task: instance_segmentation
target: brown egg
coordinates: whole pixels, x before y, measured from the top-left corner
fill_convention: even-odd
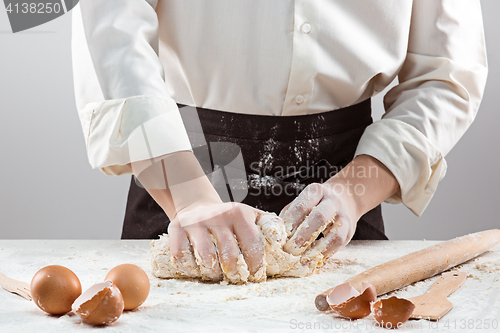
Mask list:
[[[113,268],[113,269],[109,271],[105,278],[107,280],[112,280],[122,293],[125,305],[125,310],[133,310],[140,306],[148,297],[150,289],[150,282],[146,273],[138,266],[131,264],[123,264]]]
[[[412,313],[415,307],[413,303],[405,299],[399,298],[394,296],[387,299],[383,299],[379,300],[373,304],[373,314],[376,321],[382,326],[386,328],[399,328],[400,325],[408,320]]]
[[[360,293],[349,284],[349,281],[335,287],[327,297],[327,301],[334,313],[346,318],[353,319],[359,319],[368,316],[371,312],[370,303],[376,300],[376,291],[373,285],[365,283],[362,283],[362,292]]]
[[[50,265],[39,270],[34,276],[31,282],[30,288],[33,300],[40,309],[48,313],[55,315],[61,315],[71,311],[71,306],[75,300],[81,294],[82,290],[80,282],[77,276],[72,271],[65,267],[57,265]]]
[[[124,306],[123,298],[119,289],[109,280],[105,281],[94,285],[88,289],[79,297],[73,302],[72,310],[86,322],[95,325],[107,325],[117,320],[123,312]]]

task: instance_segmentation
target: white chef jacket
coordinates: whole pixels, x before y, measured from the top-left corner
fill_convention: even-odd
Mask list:
[[[395,175],[401,190],[387,202],[402,202],[419,216],[428,204],[446,170],[445,156],[473,121],[481,100],[487,76],[487,67],[480,0],[153,0],[81,0],[72,13],[72,49],[76,104],[84,133],[90,165],[110,175],[131,174],[128,163],[141,159],[141,154],[130,155],[131,138],[147,125],[148,139],[154,146],[152,157],[192,149],[176,103],[237,113],[280,116],[315,114],[356,104],[382,91],[397,75],[399,83],[384,96],[386,114],[365,129],[355,154],[369,154],[381,162]]]

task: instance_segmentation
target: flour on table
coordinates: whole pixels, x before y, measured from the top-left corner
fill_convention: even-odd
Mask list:
[[[197,252],[195,251],[194,255],[187,253],[183,262],[179,264],[174,261],[170,251],[169,236],[165,233],[157,240],[151,242],[152,247],[150,251],[153,271],[153,275],[159,278],[199,278],[205,280],[211,280],[218,281],[223,279],[228,282],[236,284],[251,282],[261,282],[266,280],[266,277],[303,277],[313,273],[321,260],[311,260],[311,257],[304,260],[299,256],[296,256],[283,251],[283,247],[287,239],[287,233],[283,223],[275,214],[269,213],[260,216],[256,223],[260,229],[265,246],[265,258],[264,265],[253,276],[249,272],[248,267],[241,253],[238,258],[236,272],[229,272],[222,268],[221,272],[221,276],[209,276],[205,273],[206,269],[201,265],[201,261]]]

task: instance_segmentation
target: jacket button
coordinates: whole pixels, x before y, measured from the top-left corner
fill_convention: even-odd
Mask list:
[[[297,95],[295,98],[295,102],[298,104],[300,104],[304,102],[304,96],[302,95]]]
[[[308,23],[304,23],[306,24],[303,24],[301,29],[303,33],[308,34],[311,30],[311,25]]]

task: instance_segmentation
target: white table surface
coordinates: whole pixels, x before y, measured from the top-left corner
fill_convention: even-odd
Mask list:
[[[121,263],[133,263],[143,268],[149,275],[151,282],[151,292],[145,303],[136,311],[124,313],[118,321],[104,328],[96,328],[83,323],[79,318],[71,313],[60,317],[49,316],[37,308],[33,302],[27,301],[0,288],[0,332],[75,332],[96,330],[102,332],[320,332],[341,331],[345,332],[376,331],[387,331],[377,327],[372,316],[354,322],[350,322],[316,310],[314,300],[317,294],[371,267],[403,255],[439,243],[435,241],[353,241],[335,255],[319,273],[305,278],[289,278],[271,279],[264,283],[235,286],[180,280],[163,280],[151,276],[149,253],[150,241],[93,240],[0,240],[0,272],[12,278],[29,282],[37,270],[47,265],[56,264],[66,266],[75,272],[81,281],[83,290],[103,280],[108,270]],[[399,330],[406,332],[423,332],[464,331],[492,332],[500,331],[500,245],[490,251],[463,265],[459,268],[469,273],[469,277],[463,286],[448,298],[455,306],[440,322],[431,322],[424,320],[411,320],[406,323],[411,326]],[[389,294],[407,298],[423,294],[438,277],[433,277]],[[497,322],[498,330],[484,328]]]

